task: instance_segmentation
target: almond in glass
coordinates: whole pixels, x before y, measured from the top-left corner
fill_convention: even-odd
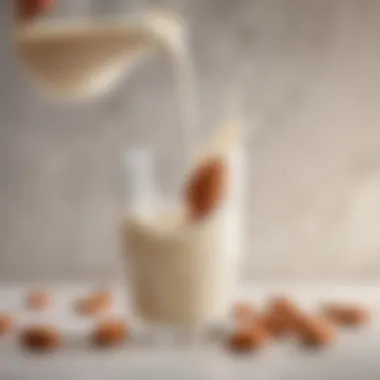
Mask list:
[[[201,220],[212,214],[222,201],[225,196],[226,196],[228,184],[228,169],[227,164],[223,158],[216,157],[214,158],[210,158],[196,168],[189,181],[185,190],[185,199],[190,220],[195,221]]]

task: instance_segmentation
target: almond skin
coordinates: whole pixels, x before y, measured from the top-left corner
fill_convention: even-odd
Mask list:
[[[350,327],[356,327],[368,324],[370,319],[370,311],[359,305],[345,304],[332,303],[324,306],[322,310],[322,314],[328,319],[338,325]]]
[[[31,326],[26,328],[21,334],[21,342],[23,346],[31,350],[38,351],[49,351],[53,350],[57,348],[61,345],[61,336],[58,330],[52,326],[46,325],[41,325],[37,326]]]
[[[185,198],[190,219],[194,221],[202,220],[211,214],[215,210],[226,195],[228,182],[228,170],[227,165],[222,158],[215,157],[209,159],[196,168],[187,185],[185,192]]]
[[[259,350],[263,348],[268,342],[269,338],[267,331],[260,326],[256,325],[249,328],[239,329],[232,334],[229,340],[228,345],[231,351],[238,353],[247,353]]]
[[[110,308],[110,304],[107,302],[99,300],[95,298],[88,298],[86,299],[82,299],[77,301],[75,305],[75,309],[78,314],[90,316],[96,315],[102,313],[106,311]]]
[[[27,308],[33,310],[43,310],[48,308],[52,303],[51,295],[48,292],[44,290],[38,290],[30,292],[27,296],[27,301],[26,299]]]
[[[13,325],[13,321],[11,316],[5,313],[1,313],[0,316],[0,336],[5,334],[9,332],[12,329]]]
[[[240,330],[242,331],[237,331],[231,336],[229,341],[228,344],[229,348],[234,352],[239,353],[244,353],[251,352],[254,348],[254,343],[252,337],[249,330]]]
[[[104,312],[110,309],[112,305],[113,300],[113,296],[111,292],[106,290],[101,290],[94,293],[82,299],[77,300],[74,306],[77,313],[80,314],[89,316],[92,315],[96,315]]]
[[[332,344],[336,340],[337,336],[336,331],[332,323],[328,320],[322,317],[314,317],[306,315],[298,320],[296,332],[299,336],[300,340],[304,345],[309,347],[320,348],[328,346]]]
[[[294,317],[301,313],[302,313],[301,310],[295,302],[291,299],[287,297],[283,296],[275,296],[269,300],[269,304],[268,308],[270,313],[283,316],[286,317]]]
[[[80,299],[75,302],[74,307],[75,310],[78,314],[90,316],[98,315],[107,311],[111,308],[113,301],[113,295],[111,291],[104,289],[93,292],[86,297]]]
[[[102,303],[104,303],[111,304],[113,300],[113,295],[111,291],[107,290],[98,290],[91,295],[90,298],[95,299]]]
[[[102,321],[95,329],[92,336],[92,342],[95,346],[100,347],[109,347],[113,346],[118,345],[124,342],[128,335],[128,330],[126,324],[122,320],[114,318],[110,318],[110,319]]]
[[[285,317],[281,315],[268,313],[261,316],[259,320],[259,324],[264,328],[265,328],[269,335],[274,338],[281,338],[289,334],[292,330],[291,322]]]

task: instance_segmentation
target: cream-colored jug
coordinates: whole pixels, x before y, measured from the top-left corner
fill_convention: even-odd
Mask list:
[[[105,93],[124,77],[131,73],[132,69],[144,58],[160,49],[165,50],[176,60],[186,60],[186,47],[184,31],[181,23],[174,15],[166,13],[151,12],[132,16],[113,18],[79,17],[66,20],[62,18],[43,18],[37,22],[14,24],[14,42],[20,57],[30,77],[40,86],[48,91],[50,95],[72,99],[94,97]]]
[[[135,13],[127,12],[121,9],[122,1],[112,0],[104,2],[105,8],[98,15],[92,5],[100,4],[95,0],[67,0],[57,2],[52,11],[32,21],[23,22],[15,20],[13,34],[15,47],[31,82],[52,98],[76,102],[83,99],[91,99],[106,95],[118,85],[125,83],[129,75],[148,57],[162,52],[167,54],[172,67],[178,92],[178,105],[181,116],[180,136],[185,156],[189,157],[194,141],[198,124],[198,118],[195,83],[187,40],[187,31],[181,18],[173,13],[156,9]]]

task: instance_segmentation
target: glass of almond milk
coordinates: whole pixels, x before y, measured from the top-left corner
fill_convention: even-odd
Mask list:
[[[244,161],[240,141],[233,141],[231,131],[237,126],[232,124],[218,129],[217,139],[198,155],[184,180],[185,185],[204,163],[216,158],[222,162],[228,172],[224,196],[213,210],[201,220],[192,220],[187,217],[186,187],[175,202],[163,200],[155,187],[153,155],[146,151],[132,151],[127,154],[126,163],[128,184],[134,183],[133,196],[129,198],[122,226],[128,283],[132,304],[132,309],[141,320],[149,325],[170,326],[182,326],[198,328],[209,327],[226,323],[237,291],[239,269],[243,251],[243,217]]]

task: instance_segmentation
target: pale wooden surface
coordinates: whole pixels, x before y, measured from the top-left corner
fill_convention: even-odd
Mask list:
[[[18,328],[36,321],[46,321],[57,324],[64,332],[64,346],[58,351],[50,355],[31,355],[21,350],[17,342],[17,328],[11,336],[0,338],[0,378],[6,380],[31,380],[50,379],[54,380],[107,379],[157,379],[176,380],[180,379],[199,380],[247,380],[253,378],[263,380],[378,380],[380,376],[380,367],[378,361],[378,349],[380,342],[380,327],[379,320],[380,290],[379,283],[365,284],[348,284],[343,285],[320,283],[310,284],[256,283],[244,289],[240,297],[253,301],[257,307],[273,292],[283,291],[295,297],[303,307],[315,308],[321,300],[360,301],[373,309],[373,320],[371,326],[357,331],[341,331],[337,343],[326,350],[319,351],[305,351],[293,342],[275,343],[259,354],[242,357],[231,356],[223,347],[220,338],[173,341],[167,337],[140,340],[143,335],[134,336],[134,340],[120,348],[104,352],[95,352],[89,349],[88,336],[94,322],[91,318],[77,318],[71,311],[72,300],[88,291],[90,287],[85,284],[70,285],[62,284],[48,286],[54,295],[55,305],[48,313],[26,313],[23,307],[24,295],[29,286],[22,285],[0,286],[0,309],[11,310],[16,317]],[[117,295],[114,313],[123,316],[126,310],[122,287],[116,286]]]
[[[380,91],[380,35],[379,31],[380,3],[376,0],[208,0],[203,2],[195,1],[171,2],[187,16],[192,27],[195,57],[201,80],[201,100],[205,129],[222,115],[224,97],[239,60],[248,58],[252,69],[246,81],[248,120],[251,128],[257,125],[259,131],[255,141],[251,143],[251,197],[247,213],[251,216],[249,252],[246,268],[248,278],[301,278],[305,277],[378,278],[380,271],[380,235],[377,230],[380,223],[380,109],[378,102]],[[100,277],[105,279],[120,274],[116,245],[116,218],[120,209],[119,186],[119,153],[129,144],[145,142],[166,153],[166,162],[174,161],[179,154],[175,132],[177,117],[169,69],[162,58],[148,64],[126,86],[98,104],[71,108],[60,107],[48,102],[28,87],[9,44],[8,1],[0,4],[1,37],[0,84],[0,278],[17,279]],[[239,26],[250,23],[256,32],[247,54],[241,54],[237,37]],[[163,170],[161,179],[164,183],[173,175]]]

